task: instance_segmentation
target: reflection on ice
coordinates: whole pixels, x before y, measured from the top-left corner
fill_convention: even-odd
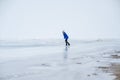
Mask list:
[[[69,48],[67,45],[64,50],[64,60],[67,60],[68,56],[68,52]]]

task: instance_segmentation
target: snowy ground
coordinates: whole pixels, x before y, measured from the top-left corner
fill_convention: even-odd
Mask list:
[[[48,41],[34,40],[31,40],[27,41],[0,41],[0,80],[102,80],[112,80],[117,79],[115,80],[120,80],[119,74],[120,77],[120,74],[120,73],[116,75],[115,70],[116,66],[114,66],[114,64],[118,66],[116,67],[120,67],[119,62],[120,64],[120,40],[99,40],[83,41],[73,40],[70,41],[71,45],[70,47],[65,47],[63,42],[60,40]]]

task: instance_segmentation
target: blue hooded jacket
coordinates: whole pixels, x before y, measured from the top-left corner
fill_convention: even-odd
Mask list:
[[[64,39],[68,39],[69,38],[67,34],[64,32],[63,33]]]

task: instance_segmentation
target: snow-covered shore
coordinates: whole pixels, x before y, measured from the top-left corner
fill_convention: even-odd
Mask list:
[[[114,63],[120,63],[119,57],[120,49],[120,40],[99,40],[87,41],[71,40],[71,45],[70,47],[66,47],[64,46],[64,42],[60,40],[48,41],[30,40],[32,41],[19,41],[15,42],[3,41],[0,42],[0,80],[102,80],[113,80],[118,76],[114,75],[114,74],[112,70],[108,70],[109,67]],[[106,74],[105,70],[106,71],[108,72]],[[103,69],[104,67],[106,70]],[[116,57],[117,55],[117,59]]]

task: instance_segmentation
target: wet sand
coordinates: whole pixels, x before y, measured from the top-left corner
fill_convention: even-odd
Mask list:
[[[111,76],[115,76],[115,79],[113,80],[120,80],[120,62],[110,62],[110,66],[99,66],[98,68],[103,70],[103,71],[107,73],[111,73]],[[120,55],[120,51],[115,51],[114,53],[116,54],[111,54],[110,57],[107,58],[113,58],[111,59],[115,60],[113,59],[120,60],[120,56],[118,55]]]

